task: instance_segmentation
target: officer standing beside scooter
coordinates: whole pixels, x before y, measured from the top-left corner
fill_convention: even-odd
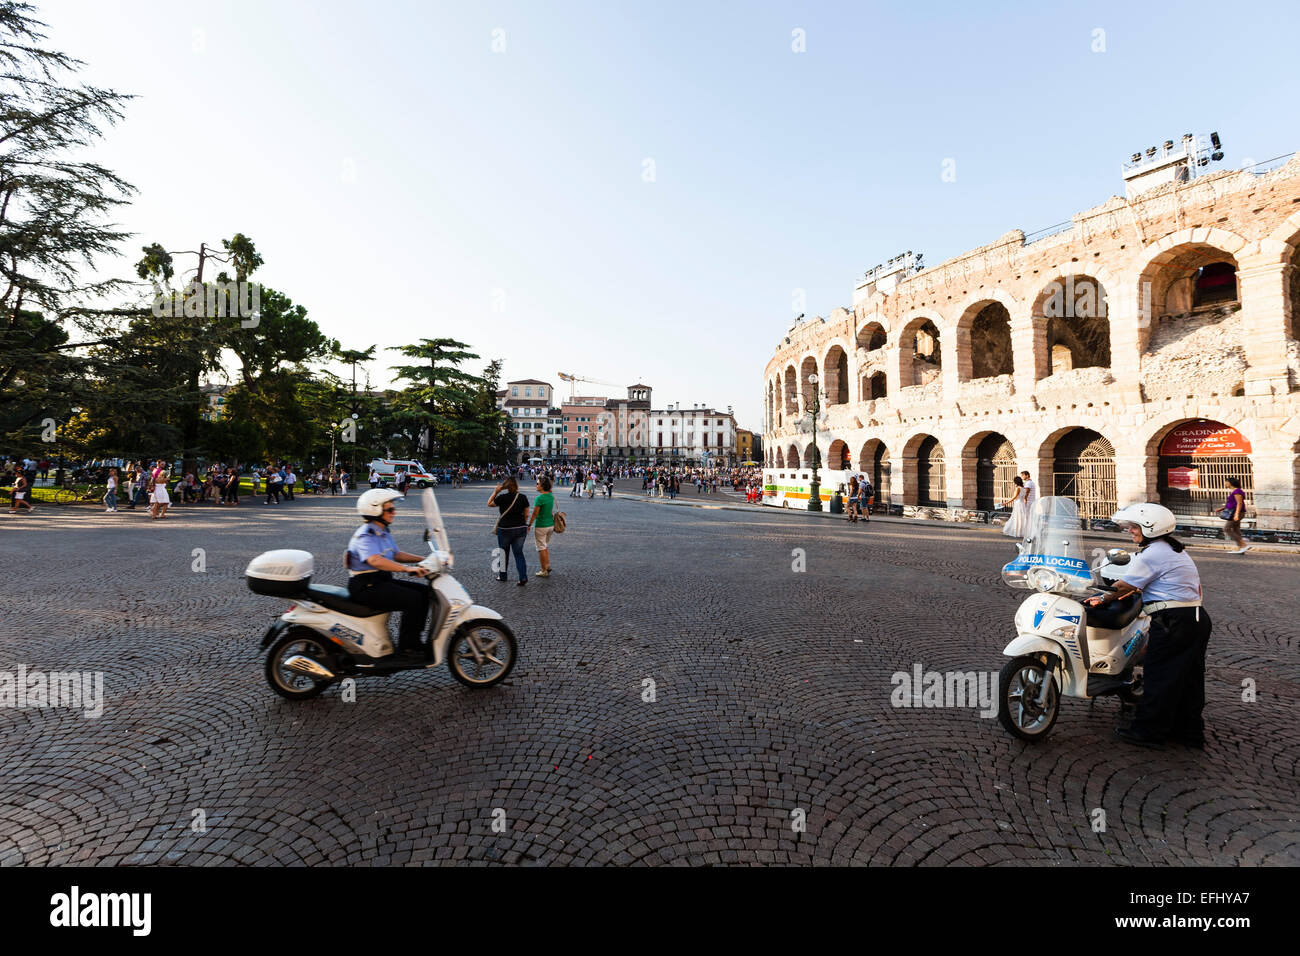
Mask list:
[[[1132,725],[1115,730],[1117,738],[1139,746],[1158,747],[1170,739],[1198,749],[1204,746],[1203,710],[1204,706],[1205,659],[1212,622],[1202,605],[1199,572],[1181,542],[1170,536],[1176,524],[1172,511],[1155,503],[1142,503],[1119,510],[1111,519],[1129,531],[1140,548],[1115,585],[1114,595],[1097,595],[1084,603],[1094,606],[1141,591],[1144,613],[1152,620],[1143,666],[1143,691]]]

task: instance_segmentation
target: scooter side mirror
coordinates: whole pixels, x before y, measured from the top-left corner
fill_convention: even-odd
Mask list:
[[[1128,564],[1131,559],[1130,553],[1123,549],[1118,548],[1114,548],[1107,551],[1106,556],[1110,564],[1122,566]]]

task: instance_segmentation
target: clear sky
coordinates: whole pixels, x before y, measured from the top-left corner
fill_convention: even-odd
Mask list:
[[[53,46],[88,62],[82,79],[139,96],[95,156],[141,190],[120,221],[136,235],[111,271],[126,276],[145,242],[185,250],[244,231],[267,261],[258,277],[304,304],[326,332],[351,349],[453,335],[486,359],[504,358],[506,378],[540,378],[567,392],[556,371],[654,387],[656,403],[734,405],[741,427],[760,429],[764,365],[797,311],[823,316],[850,303],[855,277],[902,250],[923,251],[930,266],[1016,228],[1036,231],[1122,191],[1119,164],[1135,150],[1189,133],[1221,132],[1228,166],[1300,149],[1295,88],[1297,3],[927,3],[551,0],[345,3],[334,0],[49,0],[38,4]],[[390,354],[371,368],[376,384],[387,384]],[[585,393],[620,394],[618,387],[582,386]]]

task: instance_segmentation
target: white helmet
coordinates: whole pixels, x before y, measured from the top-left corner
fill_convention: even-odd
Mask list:
[[[1145,538],[1153,539],[1175,531],[1176,521],[1175,515],[1167,507],[1150,502],[1131,505],[1122,509],[1113,515],[1111,520],[1117,523],[1137,525]]]
[[[378,518],[382,516],[384,506],[387,502],[397,499],[403,499],[403,495],[392,489],[370,489],[358,497],[356,504],[356,509],[361,516],[368,518]]]

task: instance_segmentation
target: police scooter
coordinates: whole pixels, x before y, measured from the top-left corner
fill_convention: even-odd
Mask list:
[[[352,601],[346,588],[311,584],[314,566],[312,553],[299,550],[274,550],[255,557],[246,568],[246,582],[254,593],[288,598],[295,602],[263,636],[261,648],[270,647],[265,666],[266,679],[275,692],[294,701],[317,696],[331,684],[349,678],[384,676],[406,670],[429,670],[446,661],[454,678],[469,687],[482,688],[498,684],[509,675],[517,658],[516,638],[497,612],[473,603],[468,593],[452,575],[453,557],[434,492],[429,488],[422,493],[426,540],[432,553],[417,566],[426,570],[431,614],[426,632],[427,661],[388,660],[394,649],[388,626],[390,614]]]
[[[1046,737],[1057,719],[1061,695],[1087,699],[1114,694],[1127,704],[1136,704],[1142,693],[1141,665],[1151,621],[1142,614],[1141,593],[1095,607],[1084,606],[1082,600],[1100,591],[1115,590],[1108,582],[1118,577],[1117,568],[1128,563],[1131,556],[1123,549],[1098,550],[1092,565],[1085,559],[1081,542],[1082,525],[1074,499],[1062,497],[1040,497],[1030,518],[1030,532],[1019,556],[1002,569],[1002,578],[1010,587],[1035,591],[1023,601],[1015,616],[1017,635],[1002,652],[1012,659],[1001,670],[999,686],[999,719],[1006,730],[1023,740],[1036,741]]]

